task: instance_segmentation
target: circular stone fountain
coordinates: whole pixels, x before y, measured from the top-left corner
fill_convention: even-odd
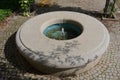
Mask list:
[[[104,53],[109,43],[109,34],[105,26],[100,22],[96,19],[87,15],[75,12],[63,11],[57,11],[55,12],[51,12],[39,15],[27,21],[21,26],[17,32],[16,37],[16,43],[20,52],[29,62],[32,66],[41,71],[45,73],[47,73],[59,75],[69,75],[77,72],[81,73],[87,70],[88,70],[97,64],[101,57]]]

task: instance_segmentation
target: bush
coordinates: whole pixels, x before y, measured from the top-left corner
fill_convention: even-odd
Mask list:
[[[3,20],[11,14],[12,14],[12,11],[9,9],[0,9],[0,21],[2,21]]]
[[[33,1],[34,0],[21,0],[19,1],[22,11],[23,9],[23,15],[25,16],[29,16],[30,12],[30,6]]]

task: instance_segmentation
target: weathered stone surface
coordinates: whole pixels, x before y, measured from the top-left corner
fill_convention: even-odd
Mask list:
[[[105,51],[106,50],[109,43],[109,35],[107,30],[104,25],[94,18],[84,14],[73,12],[63,11],[60,11],[56,12],[52,12],[40,15],[33,18],[24,23],[18,31],[16,37],[16,41],[18,48],[23,56],[36,68],[41,71],[47,73],[52,73],[63,74],[71,74],[71,73],[79,71],[79,72],[83,72],[89,69],[95,65],[99,60],[102,55]],[[62,41],[50,39],[45,37],[43,34],[44,29],[50,25],[58,23],[59,23],[66,20],[72,20],[77,22],[81,24],[83,28],[83,33],[76,38],[69,40]],[[74,69],[75,67],[79,67],[79,70],[78,68]],[[67,71],[63,71],[66,70],[68,70]],[[71,69],[69,70],[66,69]]]

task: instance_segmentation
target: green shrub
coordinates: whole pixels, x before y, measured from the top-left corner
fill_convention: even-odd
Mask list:
[[[33,1],[34,0],[19,0],[20,5],[22,10],[23,10],[23,15],[25,16],[29,16],[30,12],[30,6]]]
[[[12,12],[10,9],[0,9],[0,21],[4,20],[5,18],[9,16]]]

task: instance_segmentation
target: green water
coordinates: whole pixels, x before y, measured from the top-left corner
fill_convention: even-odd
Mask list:
[[[59,40],[65,40],[72,39],[78,36],[82,33],[82,29],[76,25],[71,23],[61,23],[57,24],[54,24],[49,26],[45,29],[43,33],[49,38]],[[64,30],[64,34],[62,31],[62,27]]]

